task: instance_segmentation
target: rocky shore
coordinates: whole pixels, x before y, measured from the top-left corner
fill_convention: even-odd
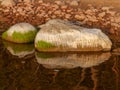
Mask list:
[[[37,26],[46,23],[48,20],[57,18],[71,21],[82,26],[93,28],[99,28],[103,30],[105,32],[111,37],[111,35],[115,36],[116,41],[119,42],[120,42],[119,38],[117,37],[116,36],[118,36],[120,35],[120,13],[112,9],[115,9],[112,7],[105,7],[107,6],[101,7],[103,6],[95,7],[90,4],[87,5],[85,9],[82,9],[81,6],[81,0],[43,0],[15,0],[13,3],[13,0],[3,0],[6,1],[10,1],[11,4],[4,5],[6,4],[3,3],[0,7],[0,28],[2,28],[6,29],[10,26],[16,23],[23,22],[27,22],[31,24]],[[111,39],[113,39],[112,37]]]

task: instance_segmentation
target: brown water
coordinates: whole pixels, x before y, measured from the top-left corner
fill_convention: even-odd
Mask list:
[[[120,57],[119,55],[111,54],[110,52],[106,52],[102,53],[103,52],[97,53],[40,53],[35,51],[34,49],[34,45],[33,44],[23,45],[19,44],[15,44],[3,41],[0,38],[0,90],[120,90]]]

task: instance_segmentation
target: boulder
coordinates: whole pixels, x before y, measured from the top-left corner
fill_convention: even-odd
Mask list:
[[[16,4],[14,0],[1,0],[1,5],[4,6],[12,6]]]
[[[33,42],[36,35],[37,31],[35,27],[28,23],[19,23],[17,24],[16,24],[12,26],[6,31],[2,34],[2,38],[8,41],[10,41],[16,43],[26,43]]]
[[[55,69],[66,68],[70,68],[68,69],[73,68],[79,67],[83,68],[87,68],[91,67],[96,66],[104,62],[110,58],[111,54],[110,52],[98,53],[44,53],[36,52],[35,54],[37,62],[40,64],[41,64],[45,67],[51,69]]]
[[[111,49],[112,43],[108,36],[103,33],[100,29],[91,29],[78,26],[68,21],[66,21],[58,19],[55,19],[48,21],[46,24],[38,26],[41,28],[39,32],[37,34],[35,38],[35,47],[38,51],[49,52],[58,52],[75,51],[110,51]]]

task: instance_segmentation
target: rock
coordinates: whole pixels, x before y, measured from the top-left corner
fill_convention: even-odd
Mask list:
[[[111,55],[110,52],[102,53],[93,53],[95,54],[91,53],[78,53],[80,54],[76,53],[42,53],[36,52],[35,55],[36,59],[38,63],[43,65],[45,67],[49,69],[54,69],[58,68],[56,69],[65,68],[70,68],[68,69],[73,68],[79,67],[83,68],[87,68],[91,67],[96,66],[106,61],[107,59],[108,61]]]
[[[55,1],[54,3],[58,5],[62,5],[62,1]]]
[[[97,15],[102,18],[107,14],[105,12],[102,12]]]
[[[59,8],[63,9],[67,9],[69,7],[67,5],[63,5]]]
[[[2,38],[8,41],[14,42],[17,43],[26,43],[33,42],[36,34],[37,32],[36,28],[31,25],[32,24],[26,23],[18,23],[12,26],[6,31],[2,34]]]
[[[108,37],[99,29],[90,29],[78,26],[73,24],[68,21],[66,21],[58,19],[54,19],[49,21],[45,24],[38,27],[42,28],[41,29],[37,34],[35,40],[35,48],[39,51],[47,52],[49,51],[53,52],[57,51],[61,52],[72,51],[110,51],[111,49],[112,43]]]
[[[79,5],[78,1],[74,0],[70,2],[70,5],[73,6],[78,6]]]
[[[43,0],[39,0],[38,3],[43,3]]]
[[[54,14],[59,15],[61,14],[61,10],[56,10],[54,13]]]
[[[22,0],[26,3],[30,3],[35,0]]]
[[[65,14],[65,18],[68,19],[72,16],[69,14]]]
[[[112,7],[102,7],[101,9],[105,11],[109,11]]]
[[[15,4],[14,0],[2,0],[1,3],[1,5],[6,6],[11,6],[15,5]]]
[[[85,19],[85,15],[81,14],[82,15],[75,15],[75,17],[77,20],[81,20],[80,21]]]

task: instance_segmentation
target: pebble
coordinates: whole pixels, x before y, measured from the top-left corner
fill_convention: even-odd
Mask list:
[[[70,2],[70,5],[73,6],[78,6],[79,5],[78,1],[74,0]]]
[[[85,15],[75,15],[75,17],[77,20],[81,20],[80,21],[85,19]]]
[[[107,14],[105,12],[102,12],[97,15],[102,18]]]
[[[60,1],[55,1],[54,3],[58,5],[62,5],[62,2]]]

